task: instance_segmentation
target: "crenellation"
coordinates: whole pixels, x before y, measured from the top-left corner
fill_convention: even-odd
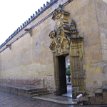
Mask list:
[[[43,7],[41,7],[40,10],[43,11]]]
[[[47,6],[51,3],[47,1],[46,4]]]
[[[28,18],[29,23],[31,20],[31,18]]]
[[[26,20],[27,26],[28,24],[28,20]]]
[[[37,16],[38,12],[36,10],[35,12],[35,16]]]
[[[17,34],[18,32],[18,27],[16,30]]]
[[[25,27],[27,24],[25,20],[24,25]]]
[[[41,12],[41,11],[42,10],[38,9],[38,14]]]
[[[44,12],[42,11],[44,11],[50,7],[51,6],[59,0],[50,0],[50,2],[47,1],[45,5],[44,3],[42,8],[41,6],[40,10],[39,8],[38,11],[35,11],[35,14],[34,14],[29,18],[28,19],[25,24],[24,22],[18,29],[20,30],[16,30],[15,33],[14,31],[11,37],[9,38],[12,38],[8,40],[10,40],[15,36],[24,28],[29,24],[36,18],[41,14]],[[3,43],[0,45],[0,49],[1,48],[7,43]]]
[[[43,8],[47,7],[45,6],[47,5],[43,4]]]
[[[10,37],[13,38],[14,36],[12,33]]]
[[[13,34],[13,38],[15,36],[16,32],[14,30]]]
[[[9,40],[9,38],[5,40],[6,42],[6,44]]]
[[[33,14],[32,16],[34,19],[35,15],[35,14]]]
[[[22,25],[20,25],[20,31],[22,29]]]
[[[20,27],[17,28],[18,32],[20,31]]]
[[[22,26],[24,27],[25,25],[23,22]]]
[[[30,17],[32,21],[33,17],[33,16],[31,15]]]

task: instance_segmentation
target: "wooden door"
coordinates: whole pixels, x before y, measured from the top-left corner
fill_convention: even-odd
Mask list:
[[[85,88],[84,80],[85,74],[83,68],[83,41],[79,40],[76,40],[72,41],[72,43],[70,49],[70,57],[71,71],[71,75],[72,87],[73,89],[72,94],[74,98],[80,93],[83,93]]]

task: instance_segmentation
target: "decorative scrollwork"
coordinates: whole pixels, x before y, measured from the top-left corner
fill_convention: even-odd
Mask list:
[[[52,19],[54,20],[59,19],[63,16],[67,16],[71,15],[67,12],[63,10],[63,6],[61,5],[59,5],[59,8],[55,9],[53,13]]]
[[[52,42],[49,47],[52,51],[55,51],[56,44],[54,44],[56,43],[52,41]]]
[[[51,31],[49,35],[50,38],[52,39],[56,37],[56,32],[55,31]]]
[[[60,5],[58,9],[55,9],[55,11],[53,13],[52,19],[57,21],[54,22],[56,22],[56,26],[55,30],[50,32],[49,37],[50,37],[52,41],[50,45],[50,49],[57,54],[61,54],[65,52],[66,54],[66,51],[70,50],[70,44],[71,40],[73,37],[77,37],[78,33],[77,27],[75,22],[73,19],[70,24],[69,22],[69,18],[70,14],[68,12],[64,11],[62,6]]]

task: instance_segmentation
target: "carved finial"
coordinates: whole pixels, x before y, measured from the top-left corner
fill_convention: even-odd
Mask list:
[[[31,21],[31,20],[32,19],[28,18],[28,23]]]
[[[38,13],[36,10],[35,12],[36,16]]]
[[[45,3],[44,5],[43,3],[43,7],[46,7]]]
[[[52,18],[54,20],[59,19],[63,16],[61,15],[65,16],[69,16],[71,14],[63,10],[63,6],[61,5],[60,4],[58,8],[54,10]]]
[[[25,22],[25,26],[27,24],[25,20],[24,24]]]
[[[34,17],[35,15],[36,14],[31,15]]]
[[[41,12],[43,9],[43,7],[41,7]]]
[[[30,18],[32,19],[33,17],[31,14]]]
[[[40,12],[40,9],[38,9],[38,12]]]
[[[20,31],[22,29],[22,25],[20,25]]]
[[[47,0],[46,5],[49,5],[49,2]]]
[[[24,23],[22,25],[24,28]]]

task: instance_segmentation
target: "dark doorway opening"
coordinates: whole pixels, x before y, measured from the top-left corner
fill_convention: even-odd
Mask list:
[[[60,55],[62,56],[57,56],[57,58],[58,64],[57,62],[58,66],[58,71],[57,69],[58,74],[59,78],[58,76],[58,82],[57,80],[58,84],[58,88],[59,86],[58,91],[59,95],[67,96],[68,97],[72,97],[72,90],[71,81],[70,66],[70,59],[69,55]]]

